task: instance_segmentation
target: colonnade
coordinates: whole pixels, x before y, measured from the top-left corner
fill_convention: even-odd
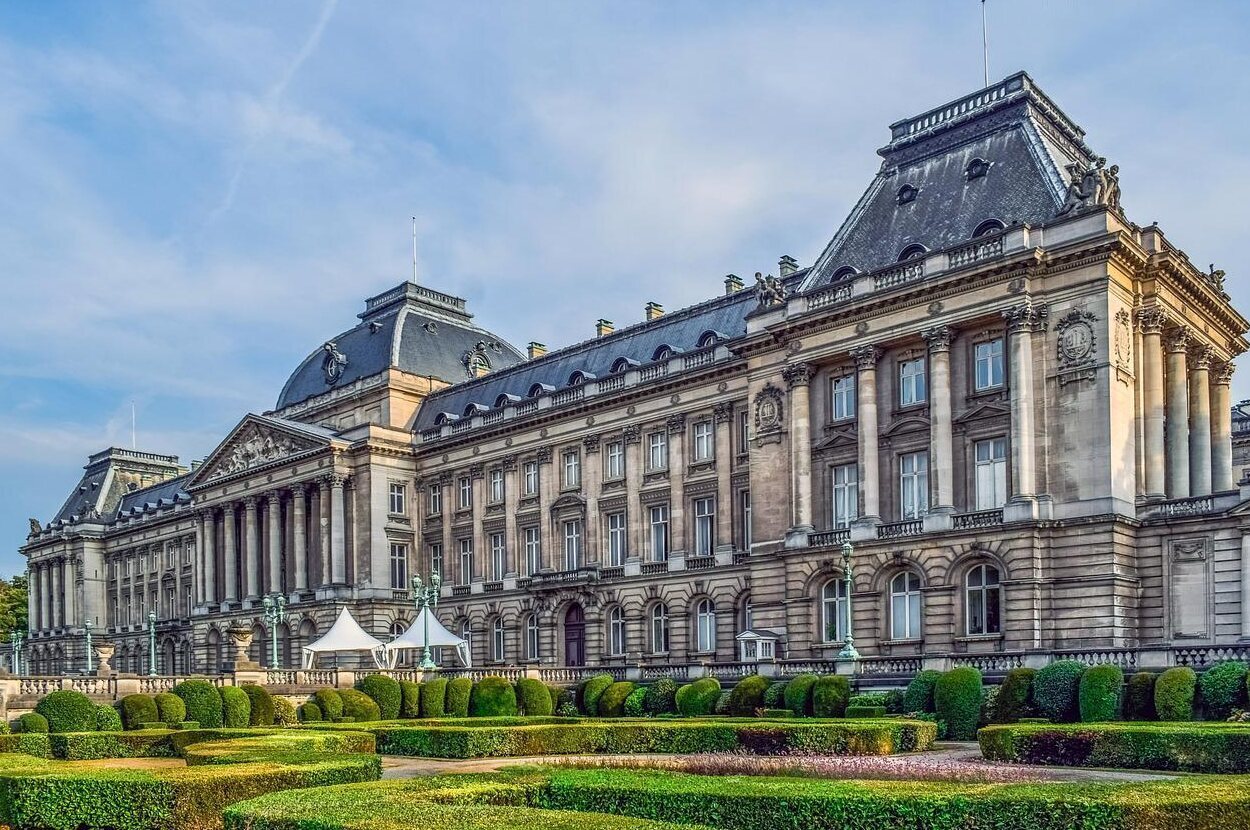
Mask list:
[[[70,627],[78,624],[78,610],[75,598],[75,564],[72,558],[65,556],[55,556],[31,562],[28,569],[28,624],[31,631],[39,631]]]

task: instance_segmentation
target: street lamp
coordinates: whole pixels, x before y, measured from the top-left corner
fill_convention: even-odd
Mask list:
[[[419,615],[423,609],[430,612],[424,616],[424,653],[419,668],[425,671],[433,670],[437,668],[432,656],[432,652],[429,642],[429,618],[437,607],[441,589],[441,575],[436,571],[431,574],[428,586],[424,586],[419,574],[412,577],[412,592],[415,606]]]
[[[93,660],[92,637],[93,624],[92,620],[88,619],[84,623],[86,647],[86,674],[89,675],[93,672]]]
[[[277,625],[286,619],[286,597],[280,593],[273,593],[262,598],[264,619],[269,630],[271,641],[271,655],[270,668],[279,668],[277,637]]]
[[[149,640],[149,667],[148,676],[157,676],[156,663],[156,622],[157,616],[155,611],[149,611],[147,618],[147,624]]]
[[[852,587],[852,570],[851,557],[853,553],[853,545],[848,541],[842,544],[841,548],[843,564],[846,601],[846,629],[844,646],[836,657],[843,660],[858,660],[860,656],[854,645],[853,632]]]
[[[21,629],[16,629],[11,632],[13,672],[16,675],[21,675],[21,657],[22,647],[25,637],[25,632]]]

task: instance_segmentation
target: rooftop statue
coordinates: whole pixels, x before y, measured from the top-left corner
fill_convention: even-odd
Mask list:
[[[1076,210],[1102,205],[1115,209],[1120,208],[1120,188],[1118,180],[1119,166],[1115,165],[1105,169],[1106,160],[1104,157],[1098,157],[1094,164],[1082,170],[1081,165],[1074,163],[1066,166],[1071,177],[1064,204],[1059,208],[1056,215],[1062,216]]]
[[[755,288],[760,308],[783,304],[786,298],[786,292],[780,280],[771,274],[765,277],[759,272],[755,273]]]

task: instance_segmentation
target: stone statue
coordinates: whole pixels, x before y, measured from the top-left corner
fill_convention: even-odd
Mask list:
[[[1105,172],[1104,181],[1103,204],[1114,210],[1120,210],[1120,187],[1118,179],[1118,175],[1119,169],[1118,165],[1113,165]]]
[[[1118,180],[1118,165],[1113,165],[1109,170],[1105,168],[1106,158],[1098,157],[1092,165],[1084,169],[1077,163],[1066,165],[1071,178],[1064,203],[1058,210],[1056,215],[1063,216],[1073,211],[1099,205],[1104,205],[1114,209],[1119,207],[1120,199],[1120,190]]]
[[[755,273],[755,286],[759,307],[770,307],[784,303],[786,298],[786,292],[780,280],[771,274],[765,277],[759,272]]]
[[[38,519],[31,517],[33,518],[29,518],[29,535],[39,535],[42,531],[42,525]]]
[[[1224,290],[1225,271],[1221,269],[1216,269],[1213,263],[1209,265],[1208,279],[1211,285],[1217,290],[1223,292]]]
[[[332,385],[340,379],[348,362],[347,357],[337,349],[335,341],[327,341],[322,348],[325,353],[322,369],[327,385]]]

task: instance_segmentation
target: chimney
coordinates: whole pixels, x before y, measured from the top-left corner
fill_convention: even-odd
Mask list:
[[[779,277],[785,278],[794,274],[798,269],[798,263],[791,255],[783,255],[779,261]]]
[[[531,341],[528,345],[528,359],[533,360],[546,355],[547,349],[545,345],[535,341]]]
[[[603,337],[610,334],[614,331],[614,327],[612,321],[601,318],[596,323],[595,329],[597,337]]]
[[[644,309],[644,313],[646,321],[651,321],[657,319],[664,314],[664,310],[661,304],[652,301],[647,303]]]
[[[732,294],[743,289],[744,285],[742,279],[732,273],[725,277],[724,283],[726,296]]]

